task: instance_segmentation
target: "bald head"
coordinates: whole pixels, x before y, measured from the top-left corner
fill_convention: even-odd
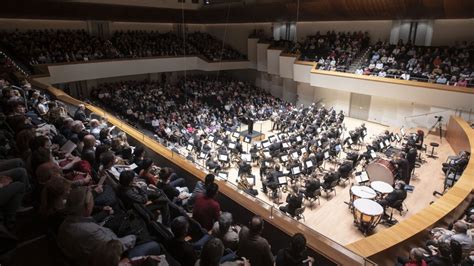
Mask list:
[[[453,228],[456,232],[461,233],[466,233],[468,228],[466,223],[462,221],[457,221],[453,226]]]
[[[89,149],[87,148],[91,148],[95,146],[96,140],[94,136],[90,134],[89,134],[85,136],[84,136],[83,140],[84,146],[84,148]]]
[[[250,232],[253,234],[259,234],[262,232],[264,223],[263,219],[259,216],[254,216],[251,221],[249,225]]]

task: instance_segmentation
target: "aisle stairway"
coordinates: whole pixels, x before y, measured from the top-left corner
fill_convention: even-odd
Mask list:
[[[350,66],[347,72],[352,73],[354,73],[356,70],[357,69],[363,65],[365,61],[368,57],[371,51],[371,47],[368,47],[368,48],[361,52],[359,55],[353,62]]]

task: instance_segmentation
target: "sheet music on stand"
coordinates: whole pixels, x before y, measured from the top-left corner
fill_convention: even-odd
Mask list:
[[[294,167],[290,170],[292,170],[292,174],[295,175],[299,174],[300,173],[301,173],[300,167]]]
[[[246,162],[250,163],[252,161],[251,156],[250,154],[241,154],[241,159]]]
[[[232,135],[234,138],[239,138],[240,137],[240,133],[236,132],[233,132]]]
[[[278,176],[278,181],[279,185],[286,185],[287,183],[287,177],[285,176],[280,176],[279,178]]]
[[[227,162],[228,160],[228,156],[223,154],[220,154],[218,157],[219,161]]]
[[[366,171],[361,171],[363,172],[359,172],[360,174],[355,176],[355,180],[358,184],[362,184],[368,182],[369,180],[369,179],[368,175]]]
[[[307,168],[311,168],[313,166],[313,162],[311,160],[307,160],[305,163]]]
[[[228,173],[226,172],[221,171],[217,173],[217,177],[221,179],[222,180],[227,181],[228,179]]]

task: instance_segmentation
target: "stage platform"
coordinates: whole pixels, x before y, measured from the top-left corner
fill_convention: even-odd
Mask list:
[[[266,136],[261,132],[254,130],[253,131],[250,137],[251,137],[252,141],[259,141],[264,140]],[[248,130],[245,130],[240,132],[240,137],[243,142],[244,138],[244,137],[248,136]]]

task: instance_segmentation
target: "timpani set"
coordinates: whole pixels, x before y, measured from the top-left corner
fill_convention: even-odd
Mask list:
[[[382,198],[387,194],[391,193],[394,189],[391,185],[383,181],[374,181],[368,186],[363,186],[355,185],[350,188],[350,204],[354,219],[354,223],[363,234],[366,235],[372,231],[378,224],[383,216],[384,210],[382,206],[374,200],[377,198]]]

